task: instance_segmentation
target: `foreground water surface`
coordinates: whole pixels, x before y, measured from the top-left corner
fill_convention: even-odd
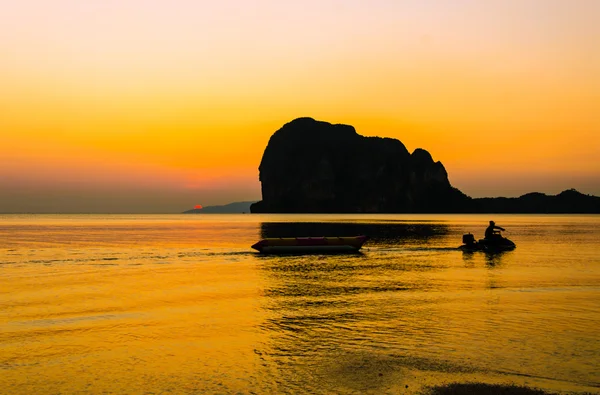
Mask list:
[[[353,394],[420,393],[433,385],[455,382],[517,383],[556,392],[600,392],[600,216],[545,215],[311,215],[0,215],[0,394],[166,393],[273,394]],[[361,234],[371,236],[359,255],[262,256],[249,248],[262,237],[305,236],[342,236]],[[492,218],[518,246],[516,250],[499,254],[467,253],[457,250],[463,233],[472,232],[479,238]]]

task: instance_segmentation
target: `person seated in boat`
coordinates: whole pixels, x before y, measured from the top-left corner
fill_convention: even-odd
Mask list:
[[[490,221],[488,226],[485,231],[485,239],[501,238],[502,237],[500,233],[501,232],[495,231],[498,230],[505,231],[505,229],[499,226],[496,226],[494,221]]]

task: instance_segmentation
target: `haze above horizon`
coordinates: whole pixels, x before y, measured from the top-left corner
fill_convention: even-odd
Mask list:
[[[206,206],[261,200],[258,166],[271,134],[298,116],[352,125],[360,135],[397,138],[411,151],[422,147],[446,167],[452,185],[472,197],[518,196],[531,192],[555,194],[572,187],[586,194],[600,194],[600,2],[589,0],[566,2],[559,0],[423,1],[307,1],[300,3],[265,0],[254,2],[227,0],[217,2],[182,0],[176,2],[142,1],[26,0],[0,3],[0,87],[0,212],[104,212],[125,213],[180,212],[199,204]]]

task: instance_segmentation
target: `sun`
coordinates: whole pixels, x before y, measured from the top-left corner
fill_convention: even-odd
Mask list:
[[[194,206],[194,209],[202,209],[203,208],[202,205],[198,204]]]

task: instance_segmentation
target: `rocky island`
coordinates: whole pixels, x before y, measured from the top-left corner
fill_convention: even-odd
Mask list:
[[[450,212],[464,206],[469,197],[450,185],[444,166],[439,162],[435,162],[427,151],[418,148],[411,154],[399,140],[379,137],[365,137],[358,134],[351,125],[334,125],[309,118],[299,118],[285,125],[272,136],[264,152],[259,169],[263,200],[251,206],[252,212],[273,213],[379,213],[410,212]]]
[[[259,177],[261,184],[262,200],[249,206],[252,213],[489,213],[579,212],[600,213],[600,198],[581,194],[573,189],[555,196],[533,193],[517,198],[487,198],[473,199],[451,185],[442,162],[434,161],[428,151],[419,148],[410,153],[398,139],[360,136],[352,126],[318,121],[311,118],[298,118],[286,124],[272,135],[264,152],[259,168]]]

